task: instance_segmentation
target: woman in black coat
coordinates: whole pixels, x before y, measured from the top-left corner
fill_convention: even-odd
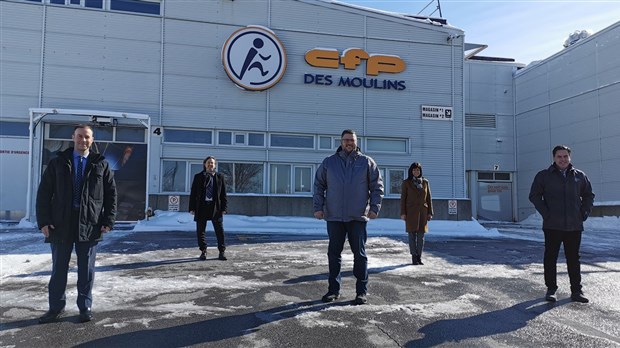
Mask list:
[[[194,176],[191,189],[189,205],[189,212],[194,215],[194,221],[196,221],[196,229],[198,245],[201,251],[200,260],[206,260],[206,231],[207,221],[211,221],[214,228],[217,239],[220,260],[227,260],[225,253],[226,248],[223,225],[223,216],[227,211],[227,206],[226,185],[224,176],[220,173],[215,172],[216,164],[216,160],[213,156],[209,156],[203,162],[204,170]]]

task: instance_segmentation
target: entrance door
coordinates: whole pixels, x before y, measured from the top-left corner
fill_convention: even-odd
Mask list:
[[[479,220],[496,221],[513,221],[512,210],[512,182],[486,182],[478,181],[478,200],[477,217]]]

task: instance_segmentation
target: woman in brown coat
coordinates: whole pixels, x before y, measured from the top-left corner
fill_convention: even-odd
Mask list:
[[[421,258],[424,242],[424,235],[428,230],[428,221],[432,219],[433,213],[432,200],[430,186],[428,180],[422,176],[422,164],[415,162],[409,167],[407,179],[403,181],[401,190],[400,211],[401,219],[405,220],[407,233],[409,238],[409,247],[412,258],[412,265],[423,265]]]

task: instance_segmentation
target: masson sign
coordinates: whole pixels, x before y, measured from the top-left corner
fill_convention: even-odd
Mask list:
[[[310,66],[322,68],[339,69],[341,66],[348,70],[356,70],[362,63],[362,61],[366,61],[366,75],[375,76],[384,73],[396,74],[405,70],[406,66],[405,62],[398,56],[390,55],[370,54],[363,50],[358,48],[350,48],[343,51],[341,56],[336,49],[324,49],[316,48],[309,51],[305,54],[305,60]],[[335,77],[329,74],[304,74],[304,84],[333,85],[351,87],[359,87],[381,89],[403,90],[406,88],[404,80],[396,80],[362,77]]]
[[[222,49],[222,61],[225,70],[230,79],[241,88],[248,90],[260,91],[268,89],[278,83],[283,76],[286,69],[287,60],[284,46],[272,31],[264,27],[252,25],[235,31],[227,40]]]

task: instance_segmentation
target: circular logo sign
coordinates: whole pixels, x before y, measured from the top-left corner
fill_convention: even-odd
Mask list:
[[[248,26],[233,33],[227,40],[222,49],[222,61],[226,72],[229,77],[234,83],[243,88],[249,90],[266,90],[278,83],[283,76],[286,69],[287,60],[284,46],[282,44],[272,31],[266,28],[258,26]]]

